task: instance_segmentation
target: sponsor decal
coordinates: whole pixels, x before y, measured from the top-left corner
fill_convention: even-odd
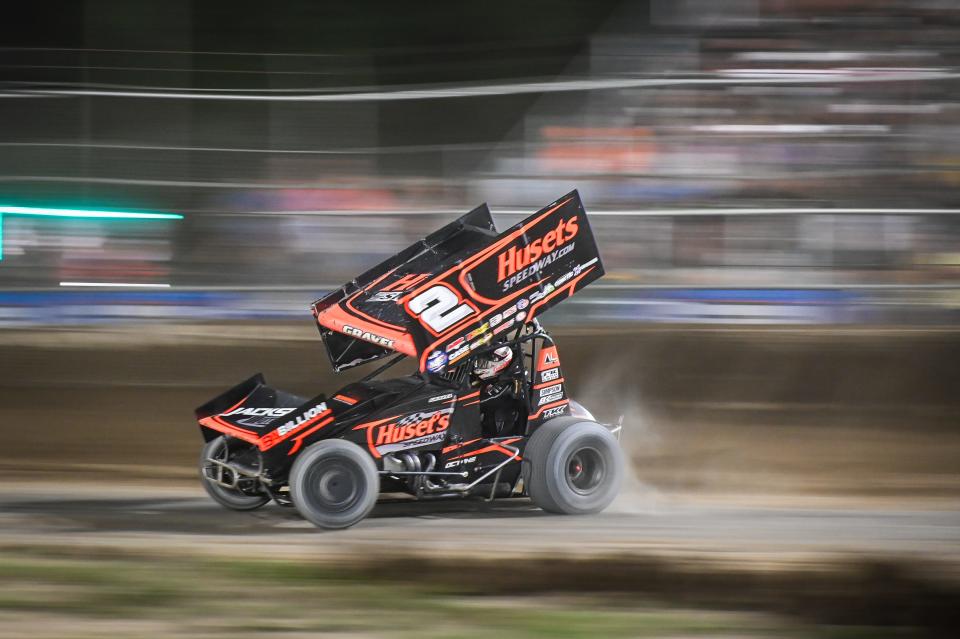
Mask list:
[[[405,293],[402,291],[381,291],[371,296],[367,301],[372,302],[387,302],[396,301]]]
[[[452,364],[461,359],[470,353],[470,349],[469,345],[464,345],[455,351],[449,354],[448,364]]]
[[[468,350],[475,350],[480,347],[490,343],[493,333],[487,333],[477,340],[471,343]]]
[[[537,365],[537,370],[540,371],[558,366],[560,362],[558,356],[556,346],[553,346],[542,349]]]
[[[526,309],[529,303],[527,299],[522,299],[518,300],[516,305],[518,310],[522,310]]]
[[[497,281],[502,282],[508,278],[525,269],[533,273],[554,260],[567,242],[571,241],[577,234],[579,229],[576,215],[566,220],[561,219],[556,228],[547,232],[541,237],[535,239],[525,246],[511,246],[497,257],[498,269]],[[525,278],[511,277],[517,281],[503,285],[505,291],[517,282]]]
[[[509,316],[514,314],[517,310],[517,304],[513,304],[502,312],[503,317],[505,318]]]
[[[295,408],[264,408],[249,407],[245,408],[239,408],[227,413],[220,414],[220,417],[238,416],[271,417],[280,417],[286,415],[295,410]]]
[[[530,296],[529,301],[532,303],[538,301],[553,292],[555,289],[554,285],[550,283],[547,283],[542,290],[534,293]]]
[[[453,351],[459,349],[466,341],[465,337],[461,337],[449,343],[446,348],[447,352]]]
[[[583,264],[578,265],[574,267],[573,272],[573,276],[579,275],[582,271],[595,264],[599,260],[595,256],[594,258]]]
[[[518,322],[521,322],[526,318],[526,314],[527,315],[525,311],[522,311],[518,313],[517,312],[516,319]]]
[[[477,336],[482,334],[490,328],[490,323],[486,322],[476,329],[468,333],[465,337],[466,340],[470,340]]]
[[[277,428],[275,432],[281,437],[301,426],[303,423],[312,419],[328,409],[325,402],[312,407],[294,419],[289,421]]]
[[[448,356],[444,351],[436,350],[431,352],[427,359],[426,367],[429,372],[438,373],[444,369],[448,361]]]
[[[428,403],[430,403],[447,400],[451,399],[455,396],[452,392],[447,394],[445,394],[433,397],[428,400]]]
[[[563,395],[561,392],[556,394],[540,398],[537,405],[540,406],[562,399]]]
[[[443,467],[446,469],[453,468],[462,464],[472,463],[476,460],[476,456],[469,457],[460,459],[449,462]]]
[[[503,319],[503,315],[500,313],[493,315],[489,320],[489,325],[491,328],[495,327],[499,325]]]
[[[429,273],[421,274],[414,273],[412,274],[408,274],[402,277],[398,280],[390,285],[392,290],[401,292],[409,290],[420,283],[430,275]]]
[[[512,318],[502,324],[493,331],[494,335],[499,334],[511,328],[515,323],[515,318]]]
[[[541,373],[541,381],[546,382],[553,381],[559,377],[559,367],[547,370],[546,370]]]
[[[568,281],[574,277],[574,272],[570,271],[559,278],[555,281],[555,286],[559,288],[561,286]]]
[[[442,443],[447,435],[444,431],[436,433],[388,444],[376,446],[378,453],[383,454],[429,445]]]
[[[323,402],[308,409],[293,419],[288,421],[276,429],[266,434],[260,441],[260,445],[261,449],[265,450],[277,444],[283,438],[287,435],[307,425],[317,421],[318,416],[327,411],[327,404]]]
[[[539,390],[540,397],[553,394],[558,393],[562,391],[562,384],[556,384]]]
[[[568,406],[564,405],[545,410],[543,414],[543,418],[546,419],[552,418],[561,415],[566,411],[567,407]]]
[[[454,411],[452,407],[429,412],[422,412],[409,415],[393,423],[379,426],[373,436],[374,445],[380,453],[388,452],[442,441],[449,426],[449,416]]]
[[[343,325],[343,332],[344,334],[388,348],[392,348],[395,340],[380,336],[349,325]]]
[[[422,274],[414,273],[405,275],[395,282],[389,285],[391,290],[379,291],[370,297],[367,301],[372,302],[396,302],[417,285],[424,281],[431,274]]]
[[[503,282],[503,292],[506,292],[518,284],[528,279],[548,266],[555,261],[561,258],[571,252],[575,248],[575,244],[572,243],[551,253],[531,265]]]

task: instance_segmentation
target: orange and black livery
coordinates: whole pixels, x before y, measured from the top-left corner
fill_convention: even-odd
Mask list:
[[[602,510],[618,491],[623,470],[616,428],[599,424],[589,412],[569,396],[557,345],[538,320],[543,313],[604,275],[602,261],[580,195],[574,190],[504,232],[498,232],[487,205],[482,205],[403,250],[312,304],[311,310],[333,368],[338,372],[365,364],[373,369],[367,376],[328,395],[306,398],[272,388],[259,373],[208,402],[195,411],[205,443],[199,460],[203,485],[214,500],[231,509],[254,509],[271,501],[296,507],[303,516],[322,528],[345,528],[365,518],[381,493],[405,492],[422,499],[446,497],[529,498],[546,511],[582,514]],[[509,353],[509,365],[491,378],[478,376],[478,364]],[[389,367],[409,357],[415,362],[415,373],[391,379],[380,378]]]

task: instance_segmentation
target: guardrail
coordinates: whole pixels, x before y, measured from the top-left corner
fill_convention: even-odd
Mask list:
[[[928,324],[955,323],[960,316],[960,284],[894,285],[821,285],[757,288],[683,285],[597,284],[550,313],[545,321],[558,324],[677,323],[712,324]],[[317,286],[247,287],[225,287],[175,286],[163,289],[114,288],[110,289],[74,287],[0,290],[0,327],[151,321],[255,320],[296,320],[309,318],[308,305],[335,287],[325,283]]]

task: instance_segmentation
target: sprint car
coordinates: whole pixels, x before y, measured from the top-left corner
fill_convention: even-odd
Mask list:
[[[353,526],[369,514],[380,494],[403,492],[420,499],[471,496],[486,498],[529,497],[536,506],[555,514],[588,514],[606,509],[619,491],[624,471],[618,426],[600,425],[584,407],[569,398],[557,346],[538,320],[542,313],[604,275],[602,263],[580,196],[575,190],[500,234],[485,204],[417,242],[312,304],[312,312],[333,368],[338,372],[384,359],[364,377],[328,395],[306,398],[272,388],[259,373],[196,409],[204,444],[198,461],[202,484],[212,499],[230,509],[251,511],[271,501],[295,507],[304,518],[321,528],[334,529]],[[412,357],[416,372],[393,379],[379,378],[389,367]]]

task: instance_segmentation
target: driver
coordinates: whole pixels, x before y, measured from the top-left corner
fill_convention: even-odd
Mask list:
[[[502,346],[490,352],[488,356],[482,358],[478,358],[473,371],[480,380],[488,381],[493,379],[509,366],[513,357],[513,350],[508,346]]]
[[[508,346],[501,346],[478,359],[473,367],[477,385],[481,387],[480,405],[482,429],[485,435],[494,437],[503,435],[512,430],[517,420],[518,414],[515,404],[513,391],[514,383],[508,379],[497,379],[501,374],[509,368],[513,359],[513,349]]]

